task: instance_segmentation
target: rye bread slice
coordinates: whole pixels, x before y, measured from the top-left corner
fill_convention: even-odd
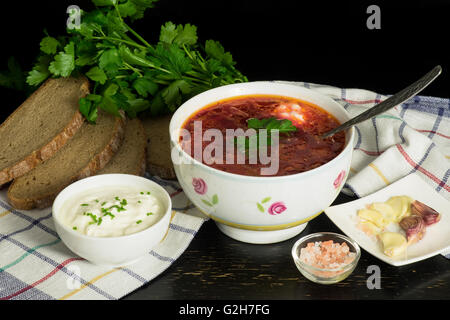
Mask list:
[[[79,110],[79,99],[89,93],[89,83],[87,79],[83,78],[67,78],[49,79],[39,88],[0,125],[0,186],[26,173],[54,155],[79,129],[85,120]]]
[[[97,174],[104,174],[119,173],[137,175],[143,176],[145,174],[146,162],[146,147],[147,139],[142,122],[138,119],[127,120],[124,137],[122,144],[118,151],[103,169],[97,172]]]
[[[92,124],[84,123],[82,127],[77,132],[55,155],[24,175],[14,180],[10,186],[7,193],[8,198],[12,206],[19,209],[28,210],[34,208],[44,208],[50,206],[59,192],[74,181],[93,175],[104,167],[118,150],[121,144],[124,132],[125,122],[122,118],[119,118],[100,112],[96,124]]]
[[[170,143],[169,126],[172,115],[166,115],[157,117],[147,118],[142,121],[148,138],[147,145],[147,170],[151,175],[155,175],[165,179],[176,179],[176,177],[171,158],[171,150]]]

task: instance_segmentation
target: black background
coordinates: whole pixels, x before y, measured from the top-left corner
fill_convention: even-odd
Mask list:
[[[169,20],[175,23],[190,23],[197,26],[199,38],[202,42],[208,39],[219,40],[237,61],[237,67],[251,80],[284,80],[303,81],[344,87],[363,88],[385,94],[393,94],[417,79],[437,64],[443,65],[443,74],[421,94],[450,98],[450,53],[448,36],[450,29],[450,2],[442,0],[415,1],[298,1],[278,0],[269,1],[225,0],[206,1],[194,0],[160,0],[153,9],[148,10],[145,18],[134,23],[135,29],[151,42],[157,41],[161,24]],[[2,47],[0,58],[0,69],[6,69],[8,56],[16,56],[25,70],[29,70],[39,51],[39,43],[44,35],[44,28],[52,35],[64,34],[67,17],[66,9],[68,5],[75,4],[86,10],[92,9],[91,1],[60,0],[56,1],[13,1],[3,2],[0,22]],[[0,93],[3,98],[0,114],[3,119],[25,99],[23,95],[14,91],[1,89]],[[365,24],[369,15],[366,11],[370,4],[377,4],[381,10],[381,30],[369,30]]]
[[[199,39],[203,42],[208,39],[219,40],[237,61],[237,67],[251,80],[282,80],[303,81],[344,87],[363,88],[385,94],[393,94],[419,78],[437,64],[443,65],[443,74],[420,94],[450,98],[450,51],[449,47],[450,15],[450,1],[438,0],[418,1],[290,1],[286,0],[266,1],[231,0],[202,1],[192,0],[160,0],[156,7],[148,11],[144,19],[133,24],[136,30],[150,42],[157,41],[161,24],[169,20],[175,23],[190,23],[197,26]],[[274,252],[283,253],[278,245],[256,249],[252,245],[238,244],[221,234],[210,221],[203,226],[196,240],[189,246],[190,254],[180,257],[169,273],[165,273],[127,299],[184,297],[184,291],[170,290],[190,287],[200,293],[200,298],[217,298],[214,293],[229,294],[226,298],[271,297],[272,289],[241,292],[241,286],[231,290],[227,280],[219,281],[213,286],[205,285],[185,275],[186,271],[196,271],[197,262],[210,266],[211,273],[223,271],[221,261],[248,258],[245,265],[256,266],[263,265],[268,255]],[[43,36],[44,27],[53,36],[65,33],[67,5],[75,4],[89,11],[92,7],[90,1],[69,0],[48,1],[2,1],[0,24],[1,36],[0,69],[6,69],[8,57],[15,56],[26,70],[30,69],[39,51],[39,43]],[[413,298],[417,295],[423,298],[448,298],[448,293],[426,287],[448,278],[448,273],[441,275],[435,270],[446,270],[444,258],[436,257],[416,266],[397,268],[382,265],[390,277],[393,286],[369,296],[363,284],[355,276],[346,288],[337,287],[319,290],[310,283],[302,286],[315,293],[314,297],[343,298]],[[24,100],[25,96],[12,90],[0,89],[2,100],[0,108],[1,121]],[[381,8],[381,30],[370,30],[366,28],[367,6],[375,4]],[[287,256],[283,255],[285,260],[273,261],[268,269],[260,272],[275,274],[278,269],[286,269],[287,275],[298,275]],[[280,299],[291,297],[308,298],[297,284],[287,285]],[[311,222],[310,231],[328,230],[334,226],[323,216]],[[365,253],[356,274],[365,274],[364,267],[378,262]],[[209,255],[213,255],[223,258],[212,263]],[[293,240],[280,246],[290,247]],[[398,284],[405,289],[398,290]]]

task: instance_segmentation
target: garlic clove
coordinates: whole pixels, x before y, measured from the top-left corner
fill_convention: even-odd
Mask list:
[[[417,200],[416,200],[411,203],[411,210],[412,214],[420,216],[424,221],[425,225],[429,226],[430,225],[437,223],[441,219],[441,215],[436,211],[430,207],[421,202]]]

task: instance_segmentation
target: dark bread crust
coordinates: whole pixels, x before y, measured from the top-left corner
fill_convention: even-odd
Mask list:
[[[140,176],[144,176],[146,172],[147,164],[147,147],[145,143],[143,151],[140,156],[139,165],[136,169],[136,171],[134,172],[129,173],[132,174]],[[145,136],[145,130],[143,125],[141,121],[137,119],[136,119],[140,128],[140,129],[144,134],[144,138]]]
[[[173,180],[176,179],[176,175],[174,169],[169,167],[162,167],[158,165],[154,165],[149,163],[147,165],[147,172],[152,175],[157,176],[163,179]]]
[[[172,115],[166,115],[153,118],[148,118],[143,120],[143,123],[146,133],[148,139],[147,144],[147,172],[152,175],[158,176],[164,179],[176,179],[176,175],[172,164],[170,152],[171,153],[169,131],[169,125]]]
[[[140,162],[139,160],[140,165],[136,172],[134,173],[135,175],[144,176],[146,172],[146,168],[147,150],[147,146],[145,145],[144,149],[141,155]],[[142,132],[146,133],[143,125],[141,121],[138,121],[139,125],[141,128]],[[145,137],[145,134],[144,135]]]
[[[77,110],[74,114],[69,123],[64,127],[62,131],[40,149],[32,151],[28,156],[11,166],[0,171],[0,188],[4,184],[23,175],[33,169],[42,162],[52,157],[81,127],[84,121],[83,115]],[[55,81],[55,79],[49,79],[43,84],[24,102],[0,125],[0,128],[12,119],[18,110],[37,95],[39,91],[47,89],[46,88],[51,81]],[[83,97],[89,94],[89,82],[87,78],[83,77],[80,79],[83,81],[80,87],[81,97]]]
[[[42,194],[34,198],[19,198],[14,195],[14,191],[16,180],[14,180],[8,189],[7,196],[10,203],[15,208],[23,210],[30,210],[34,208],[45,208],[51,206],[58,193],[70,184],[76,181],[93,175],[100,170],[105,167],[118,150],[120,147],[124,136],[125,120],[122,118],[116,118],[115,124],[112,136],[107,144],[101,152],[93,156],[87,165],[81,170],[72,176],[69,183],[59,186],[56,192]]]

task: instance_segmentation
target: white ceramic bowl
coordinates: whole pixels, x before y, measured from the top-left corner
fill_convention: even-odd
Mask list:
[[[138,176],[123,174],[106,174],[94,176],[80,180],[70,185],[60,192],[53,204],[53,218],[56,230],[61,239],[68,248],[76,254],[95,264],[111,267],[117,267],[132,264],[151,251],[151,249],[161,241],[167,233],[170,221],[172,204],[169,194],[159,185],[148,179]],[[59,218],[64,214],[63,207],[63,203],[78,193],[84,193],[90,189],[97,189],[103,187],[120,186],[127,186],[141,188],[148,191],[160,200],[164,208],[164,213],[160,219],[148,228],[136,233],[117,237],[95,237],[85,235],[73,230],[62,223]]]
[[[298,234],[305,228],[306,222],[318,215],[333,202],[339,193],[348,174],[352,155],[354,134],[353,128],[346,132],[346,143],[342,152],[331,161],[317,168],[301,173],[286,176],[268,177],[261,176],[257,177],[240,175],[224,172],[202,164],[183,151],[179,143],[180,130],[187,119],[198,110],[211,103],[227,98],[245,95],[268,94],[291,97],[315,104],[333,115],[342,123],[351,118],[343,107],[332,99],[311,90],[290,84],[271,82],[250,82],[224,86],[212,89],[195,96],[180,106],[173,116],[170,125],[170,132],[172,151],[172,159],[178,180],[186,194],[200,210],[215,221],[222,232],[235,239],[252,243],[271,243],[285,240]]]

